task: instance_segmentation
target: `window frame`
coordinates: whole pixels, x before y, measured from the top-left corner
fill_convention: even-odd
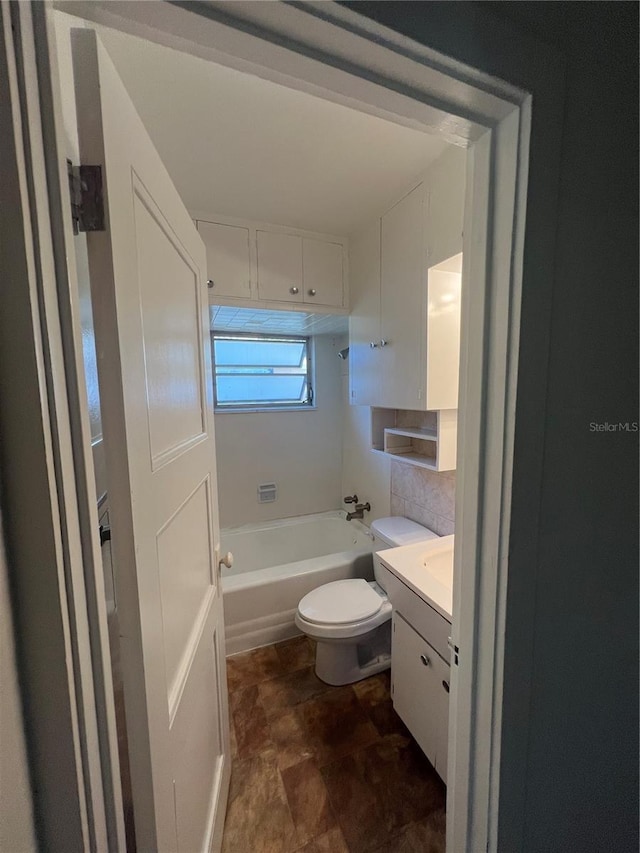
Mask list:
[[[277,333],[211,330],[210,335],[212,359],[212,374],[214,409],[215,413],[283,412],[292,411],[311,411],[316,410],[315,380],[315,349],[313,336],[298,334],[281,334]],[[306,376],[308,393],[306,402],[253,402],[244,404],[240,402],[225,404],[219,403],[218,396],[215,351],[215,338],[233,338],[303,343],[306,348],[307,367]]]

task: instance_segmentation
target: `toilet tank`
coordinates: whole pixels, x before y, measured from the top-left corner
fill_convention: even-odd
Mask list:
[[[388,571],[382,564],[375,552],[431,539],[438,538],[437,534],[431,530],[417,523],[403,517],[388,517],[375,520],[371,524],[370,529],[374,536],[374,566],[375,578],[381,587],[386,591],[386,578]]]

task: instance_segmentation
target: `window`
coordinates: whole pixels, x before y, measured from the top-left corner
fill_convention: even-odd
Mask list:
[[[312,405],[311,364],[309,339],[305,337],[213,332],[212,336],[214,375],[215,405],[218,410],[231,409],[276,408],[280,409]]]

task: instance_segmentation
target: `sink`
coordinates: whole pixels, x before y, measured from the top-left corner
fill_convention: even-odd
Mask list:
[[[380,551],[377,555],[387,569],[448,621],[451,622],[452,613],[454,534],[432,540]]]

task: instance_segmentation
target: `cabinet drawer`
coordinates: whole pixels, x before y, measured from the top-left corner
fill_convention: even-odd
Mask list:
[[[394,708],[444,781],[446,777],[450,667],[440,657],[437,653],[413,628],[399,613],[393,612],[392,650],[392,691]]]
[[[421,635],[428,640],[442,658],[446,661],[450,662],[450,650],[448,644],[448,639],[451,634],[451,624],[445,619],[433,608],[391,572],[386,569],[385,580],[387,593],[394,606],[394,610],[403,616],[415,629]]]

